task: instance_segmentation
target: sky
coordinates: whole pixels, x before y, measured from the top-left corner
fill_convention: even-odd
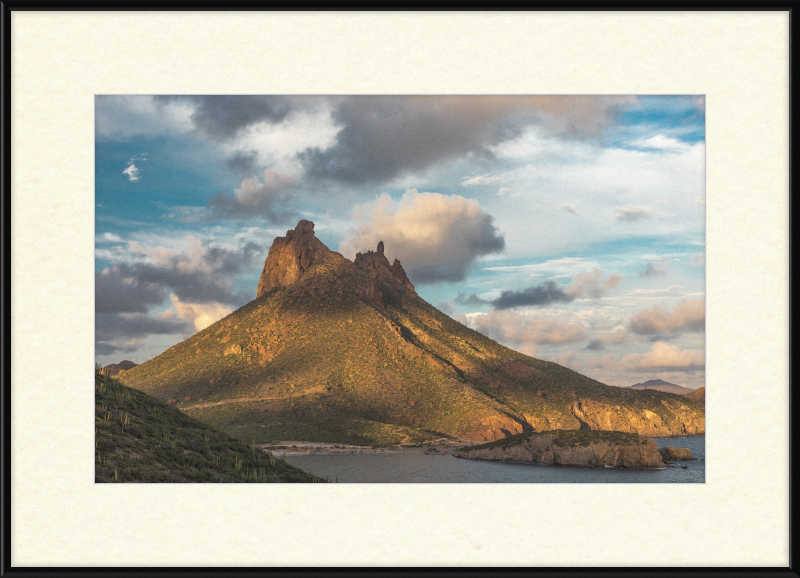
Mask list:
[[[609,385],[625,386],[656,378],[695,389],[705,382],[705,98],[697,95],[509,96],[394,96],[98,95],[95,104],[95,301],[96,363],[144,362],[255,298],[257,283],[272,240],[305,219],[314,221],[317,238],[349,259],[384,242],[386,257],[400,259],[418,294],[443,312],[512,349],[566,366]]]

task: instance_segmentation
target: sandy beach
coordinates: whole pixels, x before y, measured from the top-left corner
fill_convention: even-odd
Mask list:
[[[402,453],[424,455],[451,455],[453,449],[474,443],[466,440],[439,440],[419,446],[400,445],[384,447],[361,446],[346,444],[290,440],[260,445],[265,452],[272,452],[276,457],[304,455],[364,454],[397,454]]]

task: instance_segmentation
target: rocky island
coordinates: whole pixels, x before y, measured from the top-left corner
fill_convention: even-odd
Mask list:
[[[659,448],[654,440],[633,433],[605,431],[579,430],[555,430],[544,432],[526,432],[488,443],[454,450],[452,455],[456,457],[477,460],[482,460],[592,467],[640,468],[654,468],[665,467]]]

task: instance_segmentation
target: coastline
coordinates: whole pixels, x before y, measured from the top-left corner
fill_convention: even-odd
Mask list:
[[[267,444],[258,444],[263,451],[272,453],[275,457],[290,456],[325,455],[354,454],[405,454],[441,456],[446,455],[452,455],[453,450],[470,445],[479,445],[486,442],[477,442],[470,440],[448,440],[440,439],[435,441],[412,445],[396,445],[380,447],[324,442],[315,442],[292,440],[279,441]],[[650,439],[675,439],[704,437],[705,433],[700,434],[689,434],[678,436],[655,436]]]

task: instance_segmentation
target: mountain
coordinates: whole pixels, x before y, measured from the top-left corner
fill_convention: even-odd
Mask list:
[[[318,482],[327,481],[297,468],[247,443],[237,440],[186,415],[179,410],[128,386],[97,371],[95,378],[95,411],[96,447],[95,482]]]
[[[304,220],[284,236],[276,238],[265,261],[256,299],[207,328],[124,374],[124,383],[171,403],[198,419],[234,436],[258,441],[297,440],[382,445],[417,442],[442,438],[488,441],[527,431],[590,429],[618,430],[656,437],[704,433],[704,405],[680,396],[656,391],[636,391],[606,385],[557,364],[528,357],[507,348],[457,322],[418,297],[399,260],[389,263],[380,242],[376,250],[357,254],[353,262],[330,250],[314,236],[314,224]]]
[[[683,395],[691,392],[695,390],[658,379],[650,380],[643,383],[638,383],[628,387],[628,389],[641,390],[653,390]]]
[[[705,404],[705,387],[701,387],[696,390],[683,394],[687,398]]]
[[[121,372],[133,368],[138,364],[128,360],[123,360],[118,364],[110,364],[106,366],[100,370],[101,374],[111,377],[115,376]]]

